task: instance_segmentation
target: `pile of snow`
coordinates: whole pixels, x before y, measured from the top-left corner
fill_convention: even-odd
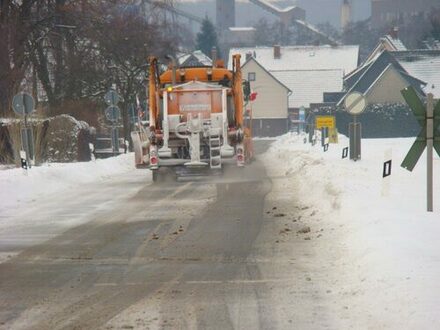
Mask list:
[[[129,153],[114,157],[89,162],[67,163],[47,163],[40,166],[33,167],[27,171],[20,168],[8,169],[0,170],[0,211],[8,209],[12,207],[16,208],[25,203],[67,189],[79,186],[83,184],[91,183],[108,179],[127,172],[134,171],[134,155]]]
[[[344,305],[356,321],[355,327],[368,328],[431,328],[440,322],[440,317],[437,312],[440,301],[440,239],[440,160],[436,154],[434,162],[434,213],[426,213],[426,152],[422,156],[413,172],[401,168],[400,164],[414,141],[414,138],[387,139],[363,139],[362,144],[362,160],[355,162],[342,158],[342,148],[348,145],[348,138],[342,137],[337,145],[332,144],[326,153],[319,144],[312,146],[303,142],[304,136],[288,134],[279,138],[262,157],[268,168],[269,175],[275,178],[284,177],[283,183],[285,191],[297,191],[302,204],[316,213],[319,219],[310,219],[311,224],[325,226],[325,232],[335,230],[331,245],[342,248],[342,255],[332,257],[318,250],[317,255],[323,254],[330,259],[321,260],[322,265],[337,264],[341,266],[340,278],[342,283],[333,289],[340,293],[335,302]],[[384,155],[391,151],[393,164],[392,175],[386,179],[382,178]]]

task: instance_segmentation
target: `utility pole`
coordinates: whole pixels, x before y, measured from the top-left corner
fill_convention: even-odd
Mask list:
[[[427,152],[427,211],[432,213],[433,209],[433,153],[434,131],[434,113],[433,94],[429,92],[427,99],[427,107],[426,126],[427,130],[426,134]]]

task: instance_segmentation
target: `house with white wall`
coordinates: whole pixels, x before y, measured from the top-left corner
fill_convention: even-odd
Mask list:
[[[246,64],[252,58],[273,78],[291,91],[287,102],[288,118],[293,121],[297,120],[299,108],[310,108],[310,104],[323,103],[325,92],[341,92],[343,88],[343,79],[345,75],[356,69],[359,63],[359,46],[336,46],[323,45],[319,46],[292,46],[254,47],[232,48],[229,53],[229,60],[233,54],[241,54]],[[270,95],[274,92],[270,89],[260,86],[257,97],[267,94],[267,99],[276,99]],[[266,109],[271,112],[271,107]],[[251,82],[251,86],[256,85]],[[265,115],[270,116],[270,112]]]
[[[244,79],[249,81],[253,92],[257,93],[256,100],[252,102],[252,120],[253,134],[256,136],[277,136],[286,133],[289,127],[288,118],[288,106],[291,90],[269,72],[253,57],[249,57],[247,61],[242,66],[242,72]]]

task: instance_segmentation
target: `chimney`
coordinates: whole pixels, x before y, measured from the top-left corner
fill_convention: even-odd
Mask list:
[[[211,52],[211,58],[213,66],[215,66],[217,61],[217,48],[214,46],[213,45]]]
[[[351,4],[349,0],[343,0],[342,6],[341,9],[341,28],[344,30],[350,22],[351,20]]]
[[[252,53],[251,52],[247,52],[246,54],[245,61],[247,61],[252,58]]]
[[[280,59],[281,57],[281,46],[279,45],[275,45],[273,46],[274,54],[274,59]]]
[[[399,28],[396,26],[392,28],[389,33],[392,38],[394,39],[398,39],[398,36]]]

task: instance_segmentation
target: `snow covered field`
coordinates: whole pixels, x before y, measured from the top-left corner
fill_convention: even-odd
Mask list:
[[[320,281],[319,286],[328,286],[329,305],[336,322],[341,328],[372,329],[431,329],[440,327],[440,315],[437,310],[440,303],[440,210],[440,161],[437,154],[434,163],[434,213],[426,213],[426,154],[424,153],[412,173],[401,168],[400,164],[415,138],[362,140],[362,160],[355,162],[341,158],[343,147],[348,145],[348,139],[342,136],[338,145],[331,145],[328,151],[324,153],[321,147],[303,143],[303,137],[288,134],[279,138],[262,158],[274,183],[273,189],[283,192],[300,201],[296,207],[303,212],[302,222],[312,228],[312,232],[319,242],[312,242],[316,253],[313,268],[320,264],[317,272],[329,272]],[[387,186],[382,177],[384,153],[392,149],[393,171]]]

